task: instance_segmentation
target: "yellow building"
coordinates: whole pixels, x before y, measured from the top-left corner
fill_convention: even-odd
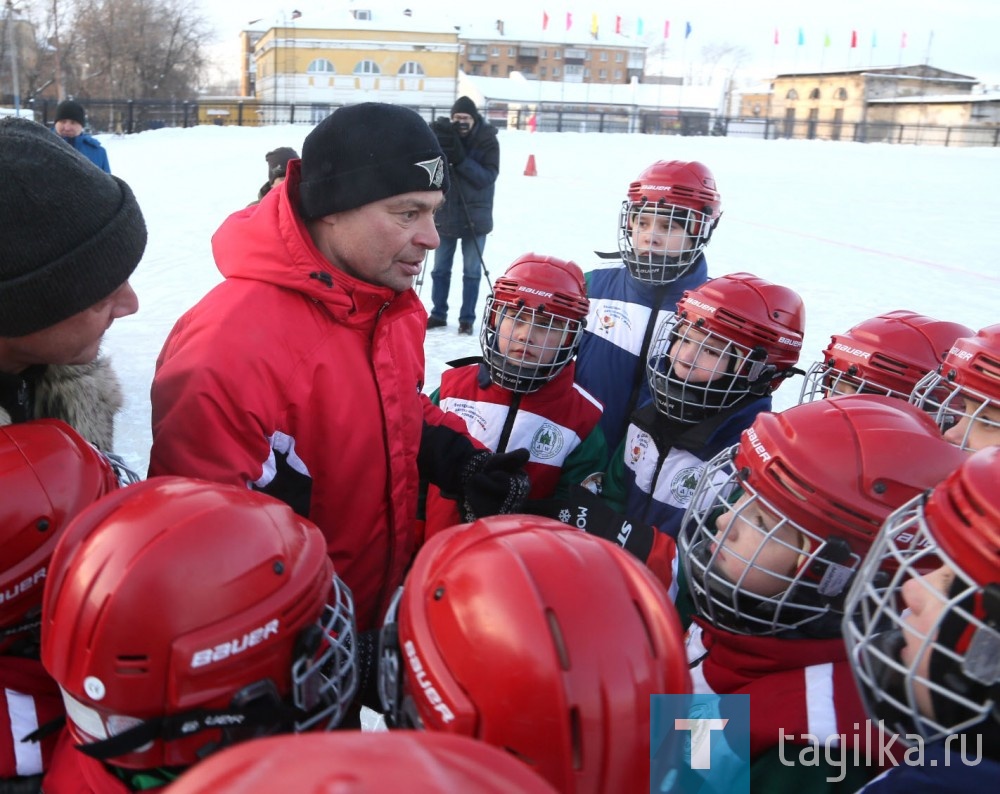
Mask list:
[[[268,103],[303,106],[304,117],[296,113],[296,119],[317,122],[328,114],[332,106],[368,101],[377,101],[397,104],[450,107],[455,98],[459,65],[459,44],[456,30],[429,26],[402,15],[381,21],[355,17],[345,10],[309,14],[308,25],[305,16],[284,20],[261,31],[244,31],[242,38],[246,62],[252,65],[244,84],[253,84],[253,93],[266,114]]]

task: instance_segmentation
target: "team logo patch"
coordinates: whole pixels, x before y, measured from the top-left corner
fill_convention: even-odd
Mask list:
[[[690,500],[704,471],[704,466],[696,466],[683,469],[676,474],[672,480],[670,486],[671,493],[677,503],[686,505]]]
[[[631,322],[626,312],[616,305],[599,304],[596,311],[598,323],[598,330],[605,333],[609,333],[620,323],[627,328],[631,328]]]
[[[544,422],[534,434],[531,441],[530,450],[532,457],[543,460],[550,459],[558,455],[564,445],[564,439],[561,429],[557,426],[549,422]]]
[[[442,186],[444,178],[444,167],[443,158],[439,156],[430,160],[422,161],[415,163],[416,166],[421,168],[427,172],[429,180],[429,187],[437,189]]]
[[[629,457],[630,462],[633,467],[643,456],[646,450],[651,444],[651,437],[646,432],[641,432],[636,435],[629,448],[627,448],[626,453]]]

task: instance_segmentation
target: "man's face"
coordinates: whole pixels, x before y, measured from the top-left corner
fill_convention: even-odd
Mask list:
[[[79,136],[83,131],[83,126],[77,121],[69,119],[62,119],[55,122],[55,130],[60,137],[71,138]]]
[[[451,117],[452,122],[460,136],[464,137],[468,135],[476,121],[470,114],[462,113],[454,113]]]
[[[92,306],[52,326],[21,337],[0,338],[0,365],[7,372],[19,372],[28,367],[37,364],[86,364],[92,362],[97,356],[103,335],[115,319],[134,314],[138,308],[138,298],[127,281],[110,295]]]
[[[387,198],[347,211],[326,216],[309,222],[308,228],[316,247],[333,266],[365,282],[388,287],[398,293],[411,288],[414,277],[420,273],[426,252],[438,247],[440,239],[434,224],[434,214],[445,201],[442,191],[416,191]]]

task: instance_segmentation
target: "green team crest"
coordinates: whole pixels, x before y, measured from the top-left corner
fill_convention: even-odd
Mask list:
[[[560,427],[550,422],[544,422],[536,431],[531,439],[530,450],[532,458],[546,460],[556,457],[561,451],[565,443],[563,433]]]

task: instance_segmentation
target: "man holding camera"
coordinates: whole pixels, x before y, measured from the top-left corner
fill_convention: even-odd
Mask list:
[[[450,119],[442,117],[433,122],[432,128],[448,161],[453,186],[444,205],[434,217],[441,243],[435,254],[432,276],[432,308],[427,323],[428,330],[447,326],[448,301],[453,260],[457,245],[461,240],[463,263],[463,279],[462,302],[459,314],[459,335],[472,335],[483,263],[483,252],[486,236],[493,228],[492,213],[495,183],[499,170],[499,145],[496,130],[481,117],[473,101],[468,96],[461,96],[452,106]]]

